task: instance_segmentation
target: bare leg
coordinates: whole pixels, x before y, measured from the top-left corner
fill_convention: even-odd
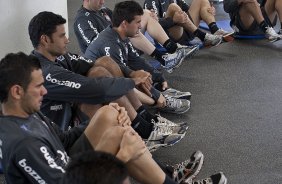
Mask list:
[[[147,31],[152,38],[153,38],[161,44],[163,45],[169,38],[168,36],[159,23],[154,19],[150,16],[150,13],[152,13],[148,10],[144,10],[144,13],[142,17],[141,22],[142,32],[143,32]]]
[[[130,40],[135,48],[139,49],[140,50],[149,55],[151,55],[155,49],[155,46],[143,35],[144,34],[140,32],[139,34],[135,36],[130,38]]]
[[[93,118],[84,132],[93,147],[97,150],[104,151],[116,155],[119,151],[123,136],[124,132],[125,131],[123,127],[116,126],[117,124],[117,119],[118,113],[113,107],[105,106],[99,109]],[[154,184],[160,184],[164,182],[165,178],[165,174],[159,167],[152,158],[148,150],[146,152],[136,159],[128,161],[126,164],[127,167],[131,176],[141,183]]]
[[[195,32],[197,28],[189,18],[188,21],[186,23],[180,24],[178,25],[180,26],[175,26],[169,29],[169,35],[175,39],[175,40],[179,40],[181,37],[183,33],[183,29],[188,32],[192,32],[191,33]],[[175,3],[173,3],[169,5],[166,15],[166,17],[170,17],[172,18],[174,17],[176,12],[182,11],[180,7]]]
[[[124,77],[122,72],[119,67],[116,63],[116,62],[111,59],[108,57],[101,57],[103,58],[99,58],[95,63],[95,66],[99,66],[105,68],[109,71],[112,76],[117,77]],[[141,92],[136,89],[135,90],[135,91],[139,91],[134,95],[135,97],[137,94],[138,99],[137,101],[136,97],[133,100],[132,93],[129,97],[130,103],[131,101],[135,109],[137,109],[141,106],[141,102],[147,104],[147,105],[151,105],[154,104],[154,100],[152,98],[145,94]],[[141,101],[140,103],[140,99]]]
[[[281,0],[280,1],[278,0],[270,0],[266,1],[266,3],[264,7],[265,7],[265,10],[270,20],[273,21],[276,15],[278,14],[280,22],[281,22],[282,18],[282,4]]]
[[[239,12],[240,18],[245,27],[248,28],[251,26],[254,20],[258,23],[262,23],[260,22],[264,21],[264,18],[260,9],[260,7],[258,3],[246,3],[240,8]]]
[[[208,8],[211,8],[210,2],[207,0],[193,0],[190,7],[188,11],[193,20],[194,24],[198,27],[201,20],[202,20],[208,24],[215,22],[215,18],[214,15],[208,12]]]
[[[122,107],[125,107],[131,120],[132,120],[136,117],[137,113],[132,105],[126,96],[123,96],[113,101],[117,103]],[[105,68],[98,66],[94,66],[93,69],[92,67],[88,73],[88,77],[100,77],[104,76],[108,77],[112,77],[112,76]],[[83,104],[81,104],[81,110],[90,118],[92,117],[101,106],[101,105]]]

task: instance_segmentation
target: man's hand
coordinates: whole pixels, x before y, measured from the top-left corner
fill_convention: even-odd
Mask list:
[[[179,11],[175,12],[175,13],[173,17],[173,22],[177,24],[182,24],[187,22],[188,20],[188,15],[183,11]]]
[[[116,156],[118,158],[124,162],[126,162],[125,163],[130,161],[136,159],[145,153],[147,150],[146,146],[144,142],[140,136],[130,127],[128,127],[124,133],[120,146],[120,149]]]
[[[212,1],[211,3],[211,7],[207,9],[208,13],[212,14],[214,17],[216,15],[216,11],[215,6],[214,8]]]
[[[131,78],[134,80],[135,84],[136,85],[144,91],[147,95],[152,96],[150,91],[152,86],[152,77],[150,73],[143,70],[137,70],[139,71],[135,71],[131,72],[130,77]]]
[[[149,11],[151,11],[150,15],[154,20],[159,21],[159,19],[156,12],[152,9]]]
[[[118,120],[118,124],[121,126],[130,126],[131,124],[131,122],[126,110],[125,109],[124,107],[120,107],[117,103],[110,103],[109,106],[111,106],[116,109],[119,113],[118,118],[117,116]]]

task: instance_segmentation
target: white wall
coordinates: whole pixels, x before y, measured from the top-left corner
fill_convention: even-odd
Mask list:
[[[0,19],[0,59],[4,57],[7,53],[11,52],[15,52],[22,51],[29,54],[33,48],[28,35],[28,26],[29,22],[33,16],[42,11],[51,11],[57,14],[61,15],[66,19],[68,19],[67,6],[67,0],[0,0],[0,10],[1,14]],[[66,24],[65,28],[68,34],[68,25]]]

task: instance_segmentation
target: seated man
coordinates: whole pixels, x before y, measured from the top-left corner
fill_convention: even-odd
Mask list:
[[[16,54],[9,54],[0,61],[0,98],[3,115],[0,116],[0,145],[1,155],[0,160],[2,164],[6,181],[9,184],[42,183],[51,183],[49,184],[61,183],[65,173],[65,169],[69,161],[69,156],[85,151],[92,150],[106,152],[116,156],[120,160],[125,163],[131,176],[141,183],[179,183],[183,181],[190,181],[197,174],[203,163],[203,156],[201,153],[193,156],[180,168],[173,169],[173,175],[183,177],[177,177],[171,178],[164,173],[152,158],[140,136],[129,126],[131,123],[125,110],[116,104],[110,104],[99,109],[88,125],[82,125],[66,132],[61,131],[58,126],[43,115],[39,110],[44,96],[47,92],[43,85],[44,81],[41,68],[40,63],[36,57],[26,55],[22,53]],[[212,175],[210,179],[221,181],[226,180],[222,172],[216,175]],[[17,74],[11,76],[10,73]]]
[[[277,14],[278,14],[280,22],[282,22],[282,8],[282,4],[281,0],[240,0],[224,0],[224,9],[230,16],[231,20],[230,24],[234,31],[240,34],[245,35],[250,35],[265,34],[265,37],[269,39],[270,41],[274,41],[282,38],[281,31],[280,29],[280,34],[277,34],[273,28],[276,24],[277,20]]]
[[[69,41],[66,36],[64,25],[66,21],[64,18],[51,12],[41,12],[33,17],[29,24],[29,35],[35,50],[31,53],[40,60],[44,77],[45,78],[44,85],[49,92],[44,98],[41,110],[49,118],[60,125],[63,130],[67,130],[75,125],[92,118],[96,111],[104,105],[114,101],[127,110],[133,127],[139,134],[143,138],[147,140],[150,136],[150,142],[155,146],[161,145],[159,141],[151,139],[151,132],[164,138],[161,142],[165,144],[173,145],[185,136],[188,127],[186,123],[176,124],[161,117],[148,112],[138,99],[133,89],[136,85],[148,92],[151,88],[151,76],[146,72],[142,77],[135,71],[129,70],[125,67],[119,68],[115,62],[109,57],[98,58],[93,67],[93,62],[66,52],[66,46]],[[121,69],[133,77],[129,78],[122,77],[116,78],[112,74],[118,70],[121,74]],[[167,126],[171,127],[168,132],[160,131]],[[108,70],[102,66],[105,62],[108,67]],[[173,139],[169,134],[173,134]],[[168,143],[169,138],[172,138]]]
[[[143,52],[156,58],[166,70],[170,70],[180,64],[181,59],[188,56],[192,56],[197,49],[197,47],[189,48],[179,47],[172,41],[169,38],[158,22],[151,17],[149,11],[144,14],[142,18],[142,32],[129,38],[133,44],[133,46]],[[105,1],[95,0],[83,0],[83,5],[78,11],[75,19],[74,26],[74,31],[80,46],[82,52],[85,53],[86,49],[90,44],[98,35],[102,31],[108,26],[111,25],[112,16],[112,12],[109,8],[103,7]],[[143,34],[146,30],[154,39],[160,43],[166,48],[168,52],[174,54],[169,54],[161,52],[157,49],[155,47]]]
[[[158,19],[163,28],[167,31],[169,36],[175,40],[181,42],[186,42],[192,40],[196,36],[203,42],[205,46],[215,46],[221,43],[222,37],[228,34],[227,32],[222,29],[219,29],[215,21],[215,9],[210,4],[209,0],[193,0],[190,6],[183,0],[179,0],[175,1],[171,0],[145,0],[144,5],[145,9],[151,10],[151,11],[156,13]],[[201,20],[205,21],[208,25],[212,34],[206,33],[198,29]]]
[[[128,38],[138,33],[141,26],[141,17],[143,14],[143,10],[141,6],[137,3],[133,1],[133,4],[129,4],[128,8],[116,11],[114,9],[113,15],[112,26],[107,27],[104,31],[100,33],[98,37],[90,44],[85,53],[86,57],[94,61],[98,58],[105,56],[110,56],[117,62],[120,67],[127,67],[136,71],[144,70],[151,73],[153,77],[154,82],[158,82],[158,80],[164,80],[159,77],[154,77],[156,74],[154,69],[149,65],[147,63],[144,58],[141,58],[136,52]],[[167,98],[167,104],[170,104],[170,107],[179,107],[177,108],[168,108],[160,109],[165,112],[184,113],[189,110],[190,105],[190,101],[185,99],[176,99],[172,97]],[[122,13],[118,12],[122,11]]]

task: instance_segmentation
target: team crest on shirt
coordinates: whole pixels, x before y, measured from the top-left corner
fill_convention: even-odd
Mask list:
[[[91,13],[87,12],[86,11],[85,16],[89,16],[90,14]]]

